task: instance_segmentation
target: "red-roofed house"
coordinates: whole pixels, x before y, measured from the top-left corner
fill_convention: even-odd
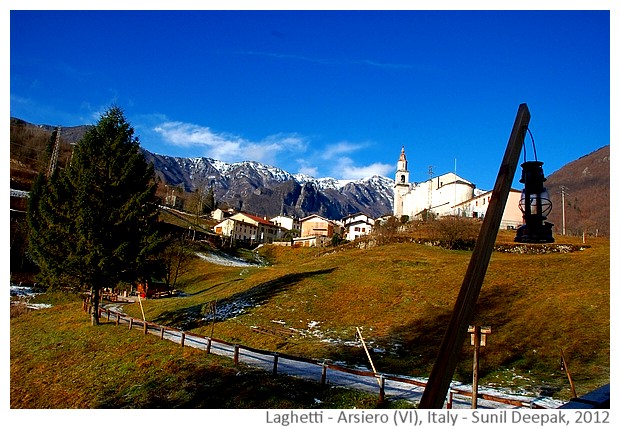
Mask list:
[[[247,241],[254,243],[272,243],[279,235],[280,231],[280,227],[269,221],[261,217],[252,215],[245,213],[237,213],[214,226],[214,231],[218,234],[233,238],[234,240]]]

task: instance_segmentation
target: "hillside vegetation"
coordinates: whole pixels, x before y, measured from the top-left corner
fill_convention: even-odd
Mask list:
[[[566,234],[584,234],[610,236],[610,146],[607,145],[566,165],[549,176],[546,185],[553,204],[553,209],[548,220],[553,223],[555,231],[561,232],[563,223],[562,212],[564,212]],[[562,194],[561,187],[564,187],[564,205],[562,205]]]

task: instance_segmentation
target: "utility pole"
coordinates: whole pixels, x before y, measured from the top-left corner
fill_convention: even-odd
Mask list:
[[[56,129],[56,136],[55,141],[50,160],[47,173],[47,177],[51,177],[56,169],[59,154],[60,138],[61,128],[59,125]]]
[[[565,218],[565,198],[566,192],[568,188],[566,186],[562,185],[560,187],[562,206],[562,235],[566,235],[566,231],[565,226],[566,223]]]
[[[429,218],[432,205],[432,188],[433,170],[432,165],[429,165],[428,172],[429,176],[428,187],[428,204],[427,214],[426,216],[428,221]]]

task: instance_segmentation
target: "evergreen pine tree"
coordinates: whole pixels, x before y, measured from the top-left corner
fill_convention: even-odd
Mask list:
[[[30,218],[33,237],[31,241],[33,256],[45,272],[56,281],[68,276],[90,290],[93,305],[92,324],[98,324],[98,306],[101,289],[112,288],[120,281],[132,282],[149,276],[149,271],[153,268],[152,257],[161,243],[156,227],[158,212],[154,199],[156,187],[153,167],[147,163],[139,147],[139,141],[120,108],[113,107],[104,113],[95,127],[88,131],[76,146],[70,166],[46,184],[35,184]],[[55,238],[64,243],[51,243]],[[36,187],[45,188],[42,194]]]

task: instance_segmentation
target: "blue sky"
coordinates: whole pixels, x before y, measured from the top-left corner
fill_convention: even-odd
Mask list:
[[[253,160],[318,177],[357,179],[377,174],[393,177],[401,146],[405,145],[412,181],[426,181],[430,165],[436,175],[453,171],[487,191],[493,187],[519,104],[527,103],[532,115],[530,129],[547,176],[567,163],[610,143],[610,15],[609,10],[551,11],[401,11],[14,11],[10,11],[10,114],[32,123],[69,126],[95,123],[104,110],[114,104],[121,107],[147,150],[166,155],[193,157],[206,156],[229,162]],[[530,138],[526,139],[528,160],[533,159]]]

